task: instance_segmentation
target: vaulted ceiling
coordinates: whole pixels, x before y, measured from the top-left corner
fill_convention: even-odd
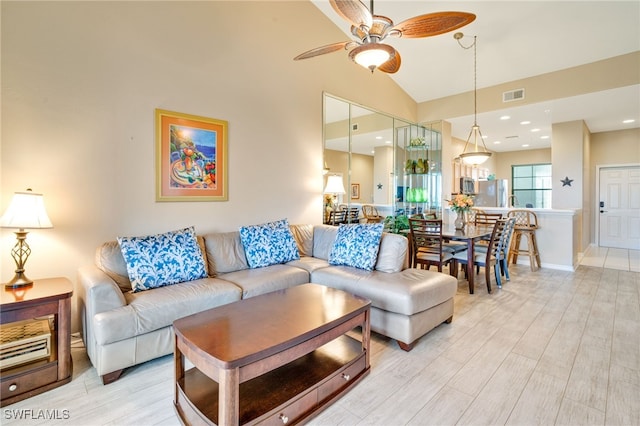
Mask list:
[[[477,35],[477,85],[479,89],[579,66],[629,53],[640,51],[640,1],[475,1],[471,2],[378,0],[373,3],[375,14],[389,17],[396,23],[417,15],[450,10],[470,12],[477,16],[475,21],[459,30],[467,36],[460,41],[468,46]],[[522,102],[505,103],[504,107],[485,112],[482,105],[478,105],[478,122],[486,139],[487,148],[494,151],[506,151],[547,147],[551,144],[551,132],[551,123],[578,120],[584,120],[592,133],[640,127],[640,84],[618,87],[615,75],[611,75],[611,88],[606,90],[522,106]],[[401,69],[391,76],[416,102],[420,103],[459,94],[473,90],[473,49],[463,49],[453,37],[453,32],[421,39],[405,39],[389,38],[385,40],[400,52],[402,59]],[[326,44],[352,39],[349,24],[334,11],[327,0],[311,0],[345,35],[344,40],[326,40]],[[466,140],[474,116],[468,115],[440,117],[452,123],[452,132],[455,137]],[[331,55],[343,55],[348,62],[347,52],[338,52]],[[368,70],[363,69],[363,78],[367,77]],[[364,4],[370,8],[371,2],[364,0]],[[633,124],[622,122],[634,118]],[[536,95],[525,91],[525,96]]]

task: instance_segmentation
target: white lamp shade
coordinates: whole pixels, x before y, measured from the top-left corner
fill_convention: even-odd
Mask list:
[[[52,228],[53,226],[47,214],[44,204],[43,195],[31,192],[16,192],[13,197],[9,206],[0,220],[0,227],[7,228],[17,228],[21,229],[28,228]]]
[[[492,153],[487,151],[480,128],[475,121],[473,125],[470,132],[462,154],[461,153],[460,157],[464,163],[472,165],[479,165],[485,162],[489,158],[491,157]],[[467,151],[467,148],[472,138],[473,135],[474,147],[475,147],[474,151]],[[483,151],[480,151],[479,148],[478,140],[480,140],[484,149]]]
[[[485,162],[491,156],[491,152],[470,152],[468,153],[464,153],[460,155],[461,158],[464,163],[472,165],[479,165]]]
[[[344,188],[343,181],[342,177],[337,175],[330,175],[327,179],[327,183],[323,193],[339,194],[343,194],[346,192]]]
[[[388,45],[376,43],[373,43],[359,46],[351,51],[349,55],[352,60],[363,67],[368,68],[372,70],[386,62],[394,56],[395,56],[395,50]]]

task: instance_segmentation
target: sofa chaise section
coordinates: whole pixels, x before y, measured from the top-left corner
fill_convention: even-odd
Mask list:
[[[406,237],[393,234],[383,234],[377,262],[374,270],[370,271],[344,266],[331,266],[326,260],[326,267],[311,269],[311,282],[325,285],[352,293],[371,300],[371,330],[396,340],[403,350],[410,351],[420,337],[443,322],[451,322],[453,315],[453,297],[457,290],[457,280],[445,274],[421,269],[408,268],[408,246]],[[336,228],[324,225],[315,227],[317,231],[314,235],[314,263],[328,258],[332,246],[327,243],[335,238]]]

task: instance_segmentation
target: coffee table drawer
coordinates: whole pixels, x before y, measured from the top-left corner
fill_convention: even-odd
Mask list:
[[[318,403],[318,397],[317,390],[314,389],[292,402],[283,409],[279,411],[275,414],[266,418],[264,421],[259,423],[261,425],[273,425],[275,426],[295,423],[297,419],[316,407]]]
[[[363,353],[356,361],[339,371],[330,379],[318,388],[318,400],[321,402],[348,385],[353,379],[366,369],[366,359]]]

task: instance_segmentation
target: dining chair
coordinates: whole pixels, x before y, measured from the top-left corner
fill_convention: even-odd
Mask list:
[[[345,223],[346,214],[346,210],[335,210],[329,212],[327,224],[337,226],[337,225]]]
[[[509,269],[508,268],[510,247],[516,221],[515,218],[509,217],[505,218],[507,222],[506,227],[502,235],[502,240],[500,243],[498,253],[499,257],[498,259],[502,276],[504,276],[507,281],[510,281]],[[476,252],[486,252],[489,246],[485,245],[476,245],[474,248]]]
[[[502,287],[500,267],[500,261],[502,258],[501,252],[503,249],[502,245],[506,243],[506,239],[502,237],[505,233],[508,225],[508,219],[498,219],[494,225],[487,249],[483,250],[474,249],[473,258],[475,267],[485,267],[485,276],[488,292],[491,293],[491,268],[493,268],[497,286],[500,288]],[[454,264],[460,263],[466,265],[468,262],[468,252],[466,251],[457,253],[453,256]],[[457,277],[457,267],[452,269],[454,269]]]
[[[345,223],[359,223],[360,220],[359,215],[359,208],[355,207],[345,208]]]
[[[465,222],[468,224],[475,224],[475,216],[477,212],[481,212],[483,211],[475,207],[473,207],[468,211],[466,213],[465,218]]]
[[[443,266],[447,265],[453,260],[453,254],[443,249],[442,224],[442,220],[409,218],[410,230],[410,238],[412,246],[413,259],[412,266],[416,268],[429,269],[433,265],[437,266],[438,272],[442,272]],[[455,272],[453,270],[455,265],[450,265],[450,273],[452,276]]]
[[[476,211],[474,219],[474,225],[494,225],[497,220],[502,218],[502,213],[490,213],[483,211]]]
[[[494,225],[498,219],[502,218],[502,213],[489,213],[485,211],[478,209],[474,216],[474,225]],[[480,245],[488,245],[489,238],[483,238],[477,243]]]
[[[383,221],[384,217],[379,214],[376,207],[371,205],[362,205],[362,213],[366,223],[379,223]]]
[[[344,218],[343,223],[347,224],[350,223],[359,223],[359,207],[349,207],[345,204],[340,204],[338,210],[344,212]]]

